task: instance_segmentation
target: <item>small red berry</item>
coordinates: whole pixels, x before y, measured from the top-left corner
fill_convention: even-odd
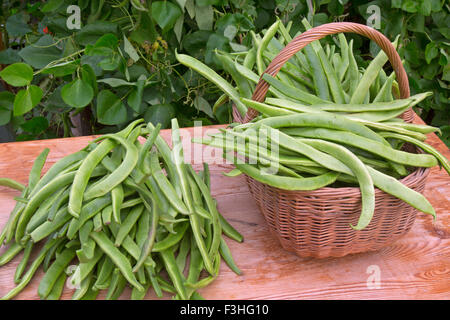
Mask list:
[[[44,27],[43,30],[44,33],[47,34],[49,33],[48,27]]]

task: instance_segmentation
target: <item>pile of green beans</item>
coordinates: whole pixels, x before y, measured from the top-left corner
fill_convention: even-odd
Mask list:
[[[128,285],[132,288],[131,299],[143,299],[151,288],[158,297],[163,297],[163,291],[172,294],[174,299],[203,299],[197,290],[208,285],[217,278],[222,259],[237,275],[241,272],[234,261],[224,236],[239,242],[243,241],[242,235],[228,223],[218,210],[210,191],[210,175],[208,165],[204,163],[203,170],[196,172],[190,164],[185,163],[177,120],[172,120],[172,149],[159,134],[160,125],[144,124],[140,118],[118,133],[104,135],[94,140],[83,149],[59,160],[42,176],[42,170],[50,149],[45,149],[36,159],[29,175],[27,186],[7,178],[0,179],[0,185],[13,188],[21,192],[6,224],[0,234],[0,245],[9,246],[0,257],[0,266],[4,265],[22,252],[22,257],[14,276],[15,287],[1,299],[11,299],[24,289],[41,266],[45,273],[38,286],[38,294],[41,299],[59,299],[68,283],[75,289],[71,299],[95,299],[101,290],[106,290],[106,299],[117,299]],[[34,260],[30,259],[32,251],[37,251]],[[143,144],[139,141],[139,137],[147,138]]]
[[[334,44],[314,41],[287,61],[275,77],[263,72],[272,60],[292,38],[290,31],[291,24],[285,26],[279,19],[261,35],[252,33],[253,42],[250,51],[228,53],[216,51],[216,55],[230,83],[194,58],[181,54],[177,54],[178,61],[203,75],[225,92],[215,105],[216,109],[229,98],[243,117],[249,108],[259,111],[259,116],[245,124],[233,124],[232,128],[205,139],[195,139],[194,142],[205,144],[224,149],[226,155],[237,167],[226,175],[233,177],[243,173],[263,183],[283,190],[314,190],[324,187],[360,187],[362,199],[361,217],[354,229],[361,230],[369,224],[375,209],[375,187],[400,199],[421,211],[435,217],[435,210],[423,195],[408,188],[399,181],[419,167],[432,167],[440,164],[450,175],[450,166],[448,160],[436,150],[424,142],[427,133],[440,132],[436,127],[406,123],[398,116],[429,96],[430,92],[417,94],[406,99],[395,99],[399,95],[394,73],[387,75],[382,67],[389,61],[383,50],[364,68],[359,67],[353,54],[353,43],[340,34],[333,38]],[[270,86],[264,102],[257,102],[250,99],[257,83],[262,77]],[[405,143],[414,145],[425,152],[419,154],[408,152],[403,148]],[[305,29],[312,28],[306,19],[303,22]],[[392,45],[397,46],[397,39]]]

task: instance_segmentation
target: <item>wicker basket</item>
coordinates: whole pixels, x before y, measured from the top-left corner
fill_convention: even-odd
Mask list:
[[[418,211],[401,200],[376,188],[376,206],[373,218],[367,227],[359,231],[352,229],[349,224],[356,225],[361,211],[361,195],[358,187],[335,188],[327,187],[312,191],[287,191],[269,186],[246,176],[250,191],[269,226],[270,230],[279,240],[283,248],[302,257],[314,257],[318,258],[339,257],[351,254],[376,250],[393,242],[408,232],[412,226]],[[396,74],[401,98],[408,98],[410,94],[408,79],[398,54],[388,39],[376,30],[360,24],[342,22],[325,24],[311,29],[293,39],[274,59],[264,72],[275,76],[285,62],[309,43],[329,35],[341,32],[351,32],[363,35],[375,41],[386,53]],[[430,169],[419,168],[400,181],[415,191],[422,193]],[[264,101],[269,85],[261,78],[251,99],[258,101]],[[233,113],[236,121],[243,123],[250,121],[259,114],[251,108],[243,118],[234,106]],[[409,110],[401,116],[405,121],[412,122],[414,115],[413,110]]]

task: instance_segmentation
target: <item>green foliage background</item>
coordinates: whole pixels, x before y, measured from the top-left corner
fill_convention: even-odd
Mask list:
[[[448,59],[449,47],[449,4],[443,0],[381,0],[369,1],[325,0],[280,0],[272,1],[242,0],[168,0],[164,1],[116,0],[70,1],[52,0],[47,1],[3,1],[0,14],[1,23],[0,62],[4,69],[11,64],[22,62],[32,66],[33,74],[31,79],[23,77],[14,86],[2,80],[3,90],[0,94],[0,125],[5,125],[16,134],[16,140],[42,139],[72,135],[71,121],[76,114],[81,115],[85,125],[84,134],[101,133],[118,130],[137,117],[144,117],[147,121],[160,122],[167,126],[170,118],[177,117],[181,126],[190,126],[198,119],[206,124],[231,122],[230,106],[220,107],[214,114],[211,107],[221,94],[219,90],[197,74],[178,64],[174,57],[175,50],[194,56],[220,72],[220,66],[213,54],[213,49],[229,52],[246,51],[251,42],[249,31],[259,32],[273,23],[278,15],[284,22],[293,21],[292,33],[302,30],[301,21],[305,16],[315,25],[336,21],[348,21],[365,23],[373,12],[367,10],[372,4],[380,7],[381,21],[380,31],[392,40],[400,33],[400,53],[409,77],[412,94],[431,90],[435,94],[415,108],[427,123],[441,127],[443,140],[450,146],[450,108],[448,99],[450,75]],[[358,62],[363,65],[373,57],[379,49],[369,41],[359,36],[349,35],[354,39]],[[72,4],[80,6],[81,30],[69,30],[65,24],[72,12],[67,13],[67,7]],[[11,68],[4,74],[21,74],[19,69]]]

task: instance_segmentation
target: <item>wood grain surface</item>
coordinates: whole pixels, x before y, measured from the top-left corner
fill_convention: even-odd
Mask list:
[[[433,221],[431,216],[419,213],[411,231],[401,239],[378,251],[347,256],[340,258],[316,259],[303,259],[283,250],[276,239],[270,234],[267,225],[253,200],[243,177],[225,177],[222,173],[233,167],[224,163],[220,151],[190,144],[190,137],[202,135],[202,130],[187,128],[181,130],[186,156],[195,155],[194,168],[200,169],[199,159],[210,164],[212,192],[218,203],[219,210],[228,221],[244,235],[244,243],[227,240],[234,257],[243,274],[238,277],[222,262],[219,276],[211,285],[198,291],[207,299],[412,299],[450,299],[450,178],[444,170],[433,168],[427,182],[425,195],[437,211],[437,220]],[[51,149],[44,171],[63,156],[83,148],[93,137],[72,138],[0,144],[0,177],[11,177],[23,183],[27,182],[29,171],[36,156],[46,147]],[[13,197],[20,193],[0,186],[0,228],[4,225],[15,203]],[[13,278],[15,269],[20,260],[20,255],[0,269],[0,297],[14,287]],[[43,271],[39,271],[30,284],[16,299],[38,299],[37,288]],[[450,151],[433,133],[427,141],[450,159]],[[374,271],[379,272],[380,280],[378,287],[371,281]],[[69,300],[74,290],[65,288],[63,298]],[[170,140],[170,130],[163,130],[162,135],[166,140]],[[130,290],[121,295],[121,299],[130,299]],[[221,126],[205,127],[214,131]],[[155,299],[154,294],[148,294],[147,299]],[[416,122],[422,122],[416,115]],[[104,298],[104,292],[98,298]]]

